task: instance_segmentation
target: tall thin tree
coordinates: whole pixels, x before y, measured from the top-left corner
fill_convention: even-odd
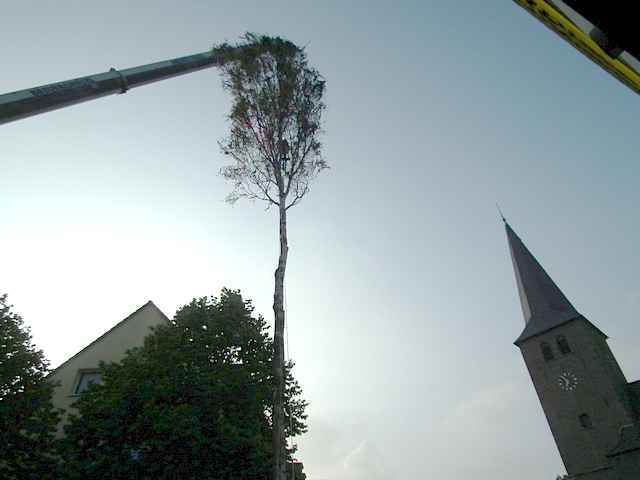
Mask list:
[[[213,48],[224,59],[222,65],[223,87],[232,94],[233,102],[229,119],[231,123],[230,135],[219,143],[222,151],[233,159],[232,164],[221,168],[222,177],[233,182],[234,189],[227,199],[231,204],[241,198],[264,200],[270,206],[276,207],[279,215],[279,234],[280,252],[276,270],[273,306],[275,318],[274,338],[275,352],[273,363],[274,385],[273,424],[273,480],[284,480],[286,475],[285,423],[289,417],[283,406],[285,382],[284,365],[284,340],[285,318],[283,294],[288,251],[287,228],[287,211],[299,203],[309,190],[310,183],[320,172],[328,167],[321,154],[321,116],[324,110],[325,81],[318,71],[309,66],[305,50],[282,38],[247,33],[238,44],[232,45],[226,43]]]

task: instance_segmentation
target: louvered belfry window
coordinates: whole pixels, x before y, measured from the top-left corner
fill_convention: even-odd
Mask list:
[[[571,349],[566,338],[562,335],[558,335],[560,336],[557,336],[557,344],[561,354],[565,355],[569,353],[571,353]]]
[[[548,343],[544,342],[542,343],[541,344],[541,350],[545,361],[549,361],[554,359],[554,355],[550,345]]]
[[[591,419],[587,413],[579,415],[579,419],[580,423],[583,428],[589,429],[593,428],[593,425]]]

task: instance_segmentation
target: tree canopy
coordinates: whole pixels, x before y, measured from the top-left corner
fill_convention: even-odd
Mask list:
[[[209,297],[196,299],[179,309],[171,323],[155,328],[142,347],[130,351],[121,363],[102,364],[102,385],[94,384],[83,393],[76,405],[79,413],[66,428],[65,451],[70,478],[110,478],[197,479],[201,478],[263,480],[268,478],[271,469],[272,345],[263,318],[253,316],[251,301],[245,301],[238,291],[223,289],[219,298]],[[287,382],[287,411],[293,413],[287,433],[296,434],[306,431],[304,410],[307,403],[300,398],[300,388],[288,371]]]
[[[326,106],[323,101],[325,81],[318,71],[309,66],[305,50],[282,38],[247,33],[239,44],[232,45],[225,43],[213,49],[224,60],[222,65],[223,87],[232,95],[232,108],[228,117],[231,122],[230,135],[219,143],[222,151],[233,158],[234,163],[221,169],[223,176],[234,183],[234,189],[227,199],[232,202],[243,197],[262,200],[288,208],[298,203],[309,190],[310,181],[320,172],[328,167],[321,154],[321,116]]]
[[[52,386],[45,379],[49,365],[42,351],[36,349],[33,344],[29,328],[25,326],[21,317],[12,311],[12,307],[7,302],[7,295],[0,295],[0,478],[10,480],[24,480],[53,478],[53,470],[55,463],[51,455],[58,415],[51,405]]]

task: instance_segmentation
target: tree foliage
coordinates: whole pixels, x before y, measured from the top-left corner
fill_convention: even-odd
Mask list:
[[[306,480],[307,477],[304,471],[303,463],[294,461],[287,464],[287,479],[298,480]]]
[[[321,117],[325,107],[324,101],[325,81],[317,71],[309,66],[304,49],[279,37],[262,36],[248,33],[237,45],[223,44],[213,48],[213,53],[219,56],[223,79],[223,87],[232,95],[231,126],[230,136],[219,143],[222,151],[233,158],[233,163],[222,168],[221,175],[233,182],[234,188],[227,200],[232,203],[240,198],[259,199],[267,202],[267,208],[273,205],[278,206],[280,253],[275,273],[274,302],[274,348],[273,373],[275,378],[273,396],[273,480],[284,480],[286,475],[284,394],[285,383],[284,332],[285,327],[284,284],[288,251],[287,226],[287,210],[300,202],[309,190],[310,183],[320,172],[328,167],[321,154]]]
[[[250,301],[244,301],[239,292],[224,289],[219,298],[199,298],[180,308],[171,323],[155,328],[142,347],[129,352],[122,362],[101,365],[103,384],[90,386],[75,404],[79,412],[65,429],[65,453],[70,478],[148,479],[267,479],[271,468],[271,406],[272,376],[270,371],[273,349],[263,318],[252,316],[253,308]],[[287,402],[293,415],[290,434],[305,431],[305,401],[299,398],[300,388],[289,372]]]
[[[23,480],[52,478],[55,465],[52,454],[54,443],[54,432],[59,417],[51,403],[52,387],[45,378],[49,366],[42,351],[36,349],[32,342],[30,331],[25,325],[21,317],[12,311],[5,295],[0,295],[0,478],[9,480],[18,479]]]
[[[289,208],[298,203],[309,190],[310,181],[327,166],[321,154],[321,115],[325,108],[323,100],[325,82],[319,72],[309,66],[305,50],[284,39],[247,33],[239,44],[233,45],[225,43],[213,49],[222,59],[223,86],[232,96],[232,108],[229,117],[231,128],[229,137],[219,143],[222,151],[233,158],[234,163],[221,169],[222,176],[233,182],[235,188],[228,198],[231,203],[242,197],[264,200],[271,204]]]

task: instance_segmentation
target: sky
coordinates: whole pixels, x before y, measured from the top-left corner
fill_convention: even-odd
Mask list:
[[[247,31],[283,36],[305,47],[310,61],[328,81],[322,150],[331,169],[320,174],[304,202],[289,211],[289,258],[286,287],[289,352],[309,406],[309,432],[296,440],[309,480],[390,480],[404,478],[548,480],[565,471],[515,341],[524,325],[503,226],[496,210],[497,201],[512,226],[578,310],[610,336],[610,345],[630,382],[640,378],[639,322],[640,294],[639,161],[639,98],[510,1],[324,1],[112,1],[108,2],[25,0],[4,5],[0,26],[3,60],[0,93],[206,51],[215,43],[234,40]],[[228,133],[229,100],[213,68],[0,127],[0,285],[54,368],[150,299],[168,315],[195,297],[219,294],[221,287],[238,288],[269,321],[278,248],[275,211],[250,201],[230,206],[223,202],[231,187],[217,174],[226,161],[216,143]]]

